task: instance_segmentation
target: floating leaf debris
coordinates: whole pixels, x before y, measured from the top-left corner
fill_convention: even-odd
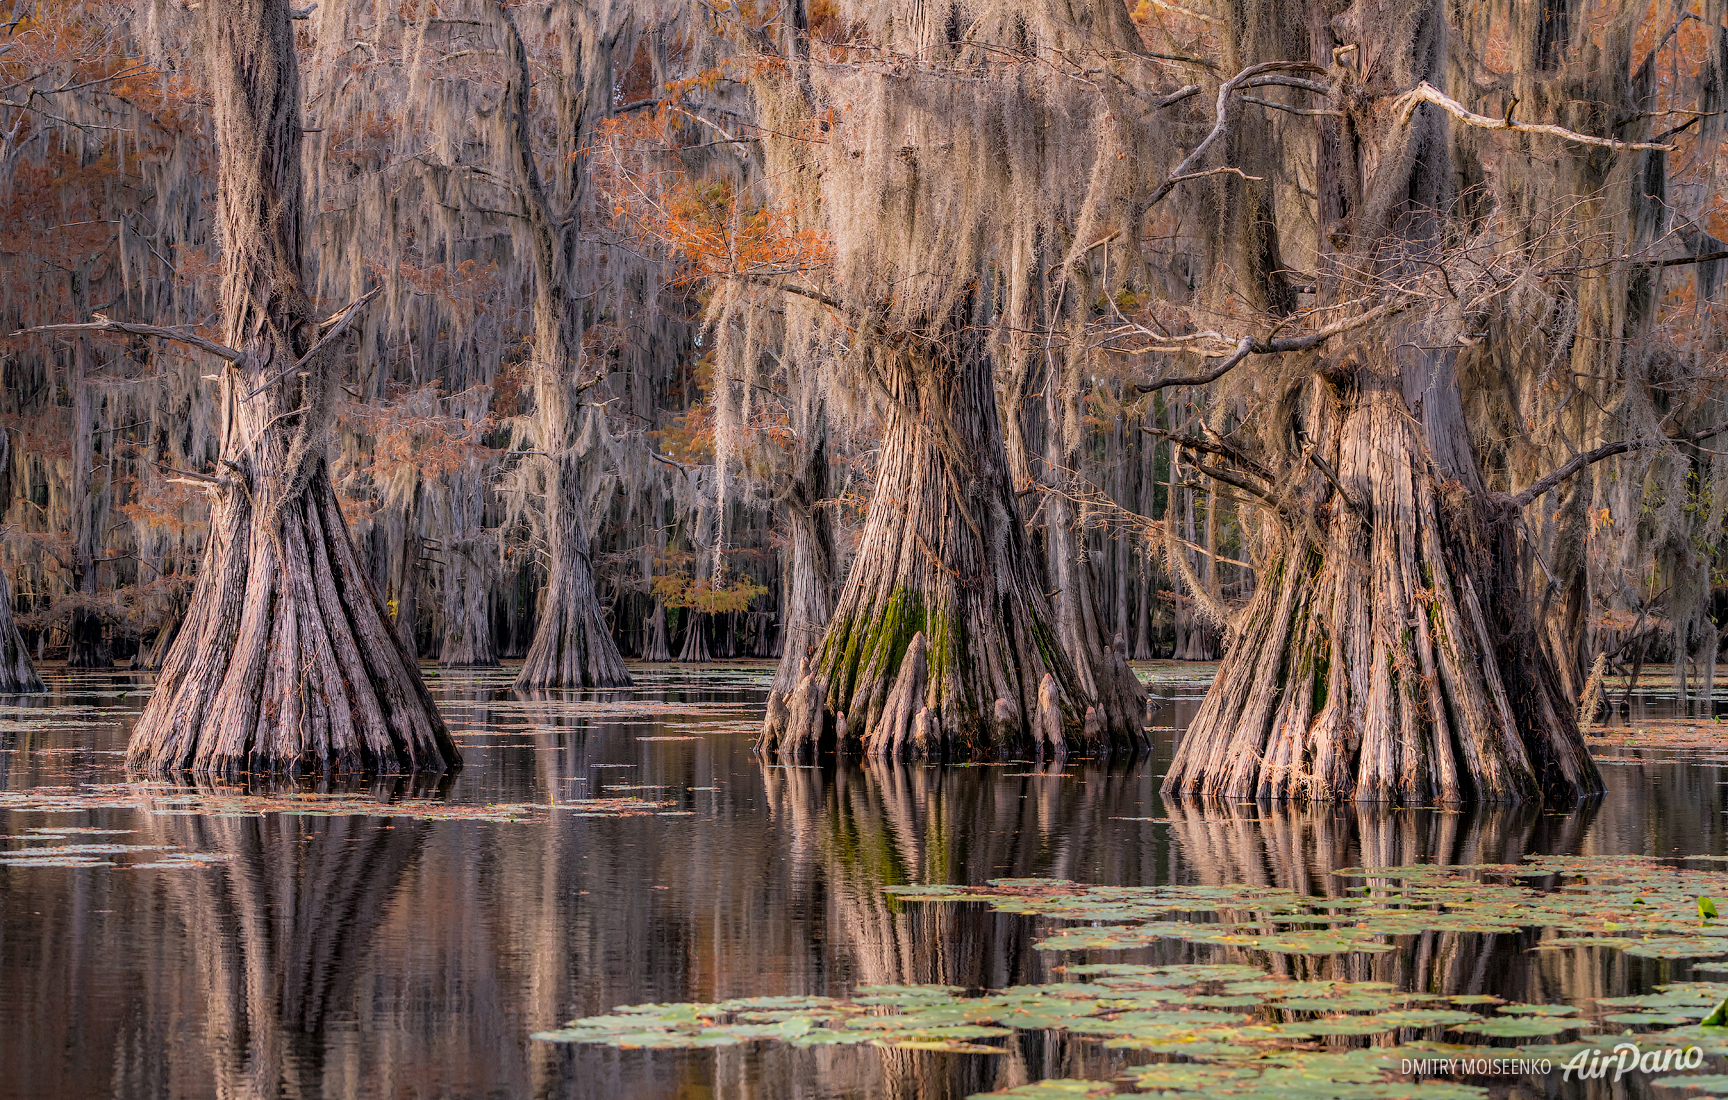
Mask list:
[[[424,799],[404,799],[388,802],[356,794],[320,794],[314,793],[254,794],[222,788],[193,788],[144,783],[78,787],[43,787],[0,793],[0,810],[52,813],[74,813],[95,810],[130,809],[161,815],[212,816],[260,816],[268,814],[299,816],[349,816],[360,815],[421,820],[472,820],[494,822],[519,822],[541,818],[551,810],[573,811],[577,816],[604,817],[640,816],[677,808],[675,802],[626,797],[574,799],[553,803],[468,804]]]

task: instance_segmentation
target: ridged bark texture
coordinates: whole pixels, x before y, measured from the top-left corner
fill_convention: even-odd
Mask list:
[[[4,574],[0,572],[0,694],[36,693],[46,690],[35,668],[17,628],[13,613],[10,586]],[[0,437],[0,455],[4,455],[4,440]]]
[[[483,527],[484,503],[484,472],[478,463],[471,461],[453,475],[448,500],[449,541],[443,548],[443,602],[444,634],[438,660],[442,667],[491,667],[500,664],[492,644],[489,589],[496,559],[496,546]]]
[[[1407,802],[1518,801],[1543,795],[1572,798],[1602,790],[1601,782],[1532,628],[1496,613],[1523,606],[1515,588],[1522,573],[1501,549],[1516,537],[1486,498],[1436,474],[1419,417],[1413,416],[1395,384],[1364,385],[1359,396],[1343,402],[1320,460],[1333,464],[1349,502],[1332,492],[1318,529],[1298,530],[1262,575],[1263,582],[1236,628],[1212,689],[1178,748],[1164,784],[1165,794],[1234,801],[1293,798]]]
[[[790,534],[789,576],[781,623],[783,633],[780,660],[770,690],[785,695],[795,690],[802,666],[815,656],[833,612],[832,592],[834,553],[832,526],[821,504],[828,493],[828,463],[826,441],[819,437],[814,445],[804,446],[786,498]]]
[[[285,0],[237,0],[204,8],[200,33],[214,114],[223,251],[221,296],[227,341],[244,359],[221,374],[221,476],[206,482],[213,498],[210,534],[190,607],[129,746],[128,763],[161,774],[189,768],[199,773],[442,770],[460,765],[456,748],[361,566],[328,476],[324,454],[339,375],[333,344],[324,344],[302,287],[300,94],[292,34]]]
[[[765,728],[763,754],[806,757],[831,738],[840,752],[969,760],[1013,756],[1031,747],[1040,681],[1049,673],[1056,687],[1067,745],[1085,752],[1106,748],[1102,738],[1088,732],[1086,696],[1059,642],[1053,614],[1025,540],[1011,489],[989,358],[975,329],[962,327],[943,345],[902,353],[884,363],[888,399],[877,481],[860,546],[819,652],[793,694],[786,729]],[[820,697],[820,711],[800,714],[797,703]]]

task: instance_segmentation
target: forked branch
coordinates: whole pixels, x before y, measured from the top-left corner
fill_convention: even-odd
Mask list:
[[[1415,296],[1395,300],[1303,335],[1262,341],[1249,337],[1242,338],[1228,357],[1216,367],[1202,374],[1172,377],[1136,385],[1138,392],[1147,393],[1175,386],[1208,384],[1220,378],[1252,354],[1279,354],[1309,350],[1320,346],[1332,337],[1394,315],[1408,308],[1419,299]]]
[[[1229,460],[1253,475],[1270,484],[1276,481],[1270,470],[1242,453],[1237,449],[1221,441],[1216,442],[1143,425],[1140,430],[1146,434],[1168,440],[1179,446],[1198,452],[1211,454]]]
[[[1142,213],[1162,200],[1182,181],[1197,178],[1202,174],[1198,170],[1209,150],[1229,129],[1232,119],[1232,104],[1238,93],[1246,87],[1255,87],[1270,81],[1271,74],[1287,72],[1308,72],[1324,74],[1325,70],[1312,62],[1298,61],[1273,61],[1250,66],[1223,83],[1217,94],[1214,127],[1200,143],[1158,186],[1140,206]],[[1325,86],[1313,85],[1323,90]]]

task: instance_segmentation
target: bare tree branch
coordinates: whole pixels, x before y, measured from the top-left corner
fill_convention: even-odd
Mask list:
[[[244,360],[243,353],[225,345],[214,342],[183,328],[171,328],[110,320],[98,312],[96,321],[38,326],[18,330],[8,334],[13,337],[36,333],[84,331],[158,337],[187,344],[236,364]]]
[[[1663,436],[1613,442],[1576,455],[1558,468],[1508,499],[1521,509],[1589,465],[1623,453],[1669,444],[1691,442],[1728,431],[1728,422],[1683,436],[1671,437]]]
[[[1220,86],[1216,102],[1216,121],[1212,130],[1151,194],[1139,207],[1142,212],[1161,201],[1181,180],[1194,178],[1200,164],[1208,151],[1228,129],[1231,121],[1232,100],[1243,85],[1257,78],[1265,77],[1269,74],[1294,71],[1324,73],[1321,67],[1310,62],[1286,61],[1265,62],[1246,68]]]
[[[320,324],[320,329],[324,334],[305,355],[246,394],[244,399],[249,400],[284,378],[300,370],[346,331],[349,323],[358,313],[361,307],[383,290],[379,286],[361,296]]]
[[[1188,449],[1225,458],[1235,463],[1254,476],[1272,484],[1276,480],[1270,470],[1225,443],[1215,442],[1142,425],[1141,432],[1167,440]]]
[[[1509,117],[1498,119],[1472,112],[1425,81],[1394,102],[1400,123],[1407,124],[1417,105],[1426,102],[1439,107],[1466,124],[1479,128],[1548,135],[1579,143],[1617,150],[1640,150],[1673,151],[1674,145],[1652,142],[1628,142],[1582,134],[1555,125],[1513,122]]]
[[[1396,314],[1410,307],[1418,299],[1413,296],[1386,303],[1356,316],[1336,322],[1299,337],[1280,338],[1262,342],[1246,336],[1237,343],[1235,351],[1217,367],[1201,375],[1177,376],[1135,386],[1140,393],[1148,393],[1178,385],[1205,385],[1217,380],[1240,363],[1250,354],[1279,354],[1313,349],[1335,336]]]

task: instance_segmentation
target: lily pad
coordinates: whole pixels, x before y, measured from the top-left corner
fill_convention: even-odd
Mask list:
[[[1694,1089],[1717,1095],[1728,1095],[1728,1074],[1699,1074],[1691,1075],[1667,1076],[1655,1079],[1650,1083],[1659,1088]]]
[[[1499,1006],[1498,1011],[1503,1014],[1534,1016],[1559,1017],[1576,1015],[1580,1011],[1576,1006],[1564,1005],[1548,1005],[1513,1003]]]
[[[1523,1038],[1558,1034],[1581,1026],[1579,1021],[1548,1017],[1517,1016],[1486,1019],[1467,1024],[1458,1025],[1450,1029],[1499,1038]]]

